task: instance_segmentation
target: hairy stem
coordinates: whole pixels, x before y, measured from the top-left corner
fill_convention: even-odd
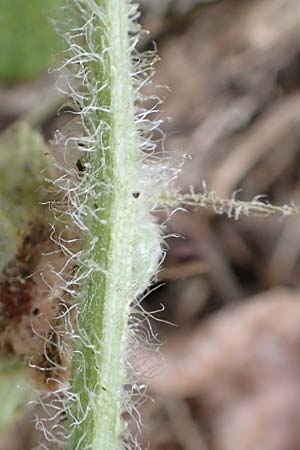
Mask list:
[[[77,209],[84,207],[83,220],[84,235],[82,279],[79,296],[78,328],[72,378],[71,395],[75,400],[70,408],[69,426],[71,431],[67,449],[115,450],[121,447],[121,436],[124,432],[121,418],[124,398],[123,386],[126,382],[125,357],[128,345],[130,305],[134,299],[147,285],[155,269],[159,252],[159,234],[149,214],[149,205],[140,193],[141,186],[143,158],[135,125],[134,112],[134,98],[129,32],[133,24],[129,12],[132,6],[128,0],[74,1],[85,23],[82,27],[80,57],[79,61],[83,75],[84,96],[75,95],[75,100],[80,103],[82,124],[85,130],[85,147],[83,157],[84,171],[82,185],[81,205]],[[75,44],[76,40],[70,40],[71,59],[77,55],[78,48]],[[136,263],[141,265],[137,272]]]
[[[242,215],[248,215],[252,214],[265,217],[271,215],[278,214],[283,216],[300,215],[300,210],[297,206],[292,204],[279,205],[274,205],[269,202],[262,196],[258,196],[249,201],[238,200],[235,192],[230,199],[225,199],[218,197],[214,191],[208,191],[205,189],[203,193],[192,192],[183,194],[179,192],[162,193],[156,202],[161,205],[174,208],[179,207],[192,207],[197,208],[201,207],[208,208],[212,208],[216,214],[225,214],[230,218],[238,219]]]

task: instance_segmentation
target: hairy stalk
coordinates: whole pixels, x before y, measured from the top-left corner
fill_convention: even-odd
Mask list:
[[[70,58],[65,64],[73,73],[73,81],[67,80],[71,87],[73,102],[77,105],[83,133],[81,137],[65,137],[65,153],[79,154],[79,159],[67,177],[62,176],[57,183],[67,196],[69,208],[68,214],[80,230],[82,237],[82,250],[71,257],[76,259],[78,269],[73,279],[66,284],[66,289],[72,294],[77,283],[78,325],[75,334],[75,348],[73,361],[71,387],[66,393],[68,417],[68,437],[67,449],[72,450],[116,450],[122,446],[121,441],[126,432],[121,416],[126,408],[124,386],[127,382],[126,357],[130,336],[129,320],[132,303],[147,286],[156,270],[160,254],[160,242],[159,229],[154,223],[150,213],[158,193],[152,186],[161,178],[159,165],[142,150],[154,148],[141,137],[147,126],[147,115],[141,107],[135,111],[139,88],[136,83],[141,66],[138,55],[133,56],[132,51],[137,40],[136,9],[129,0],[71,0],[73,20],[66,35],[70,48]],[[144,72],[143,80],[148,79]]]
[[[214,213],[219,214],[225,214],[230,218],[238,219],[242,215],[248,216],[252,214],[265,217],[271,215],[278,214],[283,216],[300,215],[300,208],[292,204],[274,205],[264,199],[264,196],[257,195],[253,200],[247,201],[240,200],[236,198],[236,194],[235,192],[231,198],[225,199],[218,197],[214,191],[208,191],[205,187],[203,192],[194,192],[192,188],[191,193],[170,192],[166,192],[159,196],[157,204],[170,208],[189,207],[199,208],[200,207],[213,209]]]

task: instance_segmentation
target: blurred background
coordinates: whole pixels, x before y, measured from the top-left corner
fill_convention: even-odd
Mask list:
[[[242,217],[237,221],[204,209],[175,212],[167,224],[166,234],[183,238],[169,237],[167,241],[168,252],[154,289],[142,302],[147,312],[155,312],[150,320],[153,332],[162,344],[159,351],[140,350],[138,357],[141,365],[140,381],[149,384],[148,395],[139,407],[142,423],[139,439],[144,450],[300,450],[300,217]],[[152,50],[155,40],[160,56],[153,84],[164,102],[162,109],[165,119],[162,128],[166,135],[163,146],[178,155],[189,154],[177,182],[185,192],[192,186],[199,192],[204,182],[222,198],[229,198],[237,190],[239,199],[250,200],[259,194],[275,204],[300,203],[300,0],[225,0],[206,2],[194,0],[140,0],[143,26],[151,32],[140,43],[141,50]],[[62,49],[61,42],[48,26],[48,18],[60,1],[20,0],[0,0],[0,125],[2,131],[18,119],[25,119],[42,132],[46,140],[53,138],[55,130],[66,124],[70,116],[55,113],[65,100],[54,88],[55,75],[48,74],[47,67],[55,65],[55,54]],[[29,450],[35,445],[29,417],[18,424],[19,435],[2,440],[1,450]],[[133,435],[138,430],[133,420],[131,426]]]

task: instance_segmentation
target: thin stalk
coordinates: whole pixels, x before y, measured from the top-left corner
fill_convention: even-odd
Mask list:
[[[300,215],[300,208],[293,204],[274,205],[267,201],[264,196],[257,196],[249,201],[238,200],[235,192],[231,198],[225,199],[218,197],[214,191],[209,191],[205,188],[203,193],[197,193],[193,191],[189,193],[171,192],[166,192],[159,196],[157,203],[163,207],[172,208],[186,207],[201,208],[212,208],[215,214],[225,214],[230,218],[238,219],[242,215],[248,216],[253,215],[265,217],[276,214],[284,216]]]

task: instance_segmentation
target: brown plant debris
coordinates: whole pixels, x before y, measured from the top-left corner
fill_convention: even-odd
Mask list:
[[[63,294],[59,286],[59,280],[53,271],[62,265],[64,258],[58,251],[56,244],[50,240],[48,226],[36,223],[31,225],[30,231],[24,238],[14,260],[9,263],[2,273],[0,284],[0,352],[1,356],[10,355],[15,355],[35,369],[37,380],[49,388],[55,387],[55,380],[67,380],[67,369],[69,365],[70,354],[67,354],[66,339],[61,339],[61,334],[64,330],[64,323],[62,319],[64,304],[62,299]]]

